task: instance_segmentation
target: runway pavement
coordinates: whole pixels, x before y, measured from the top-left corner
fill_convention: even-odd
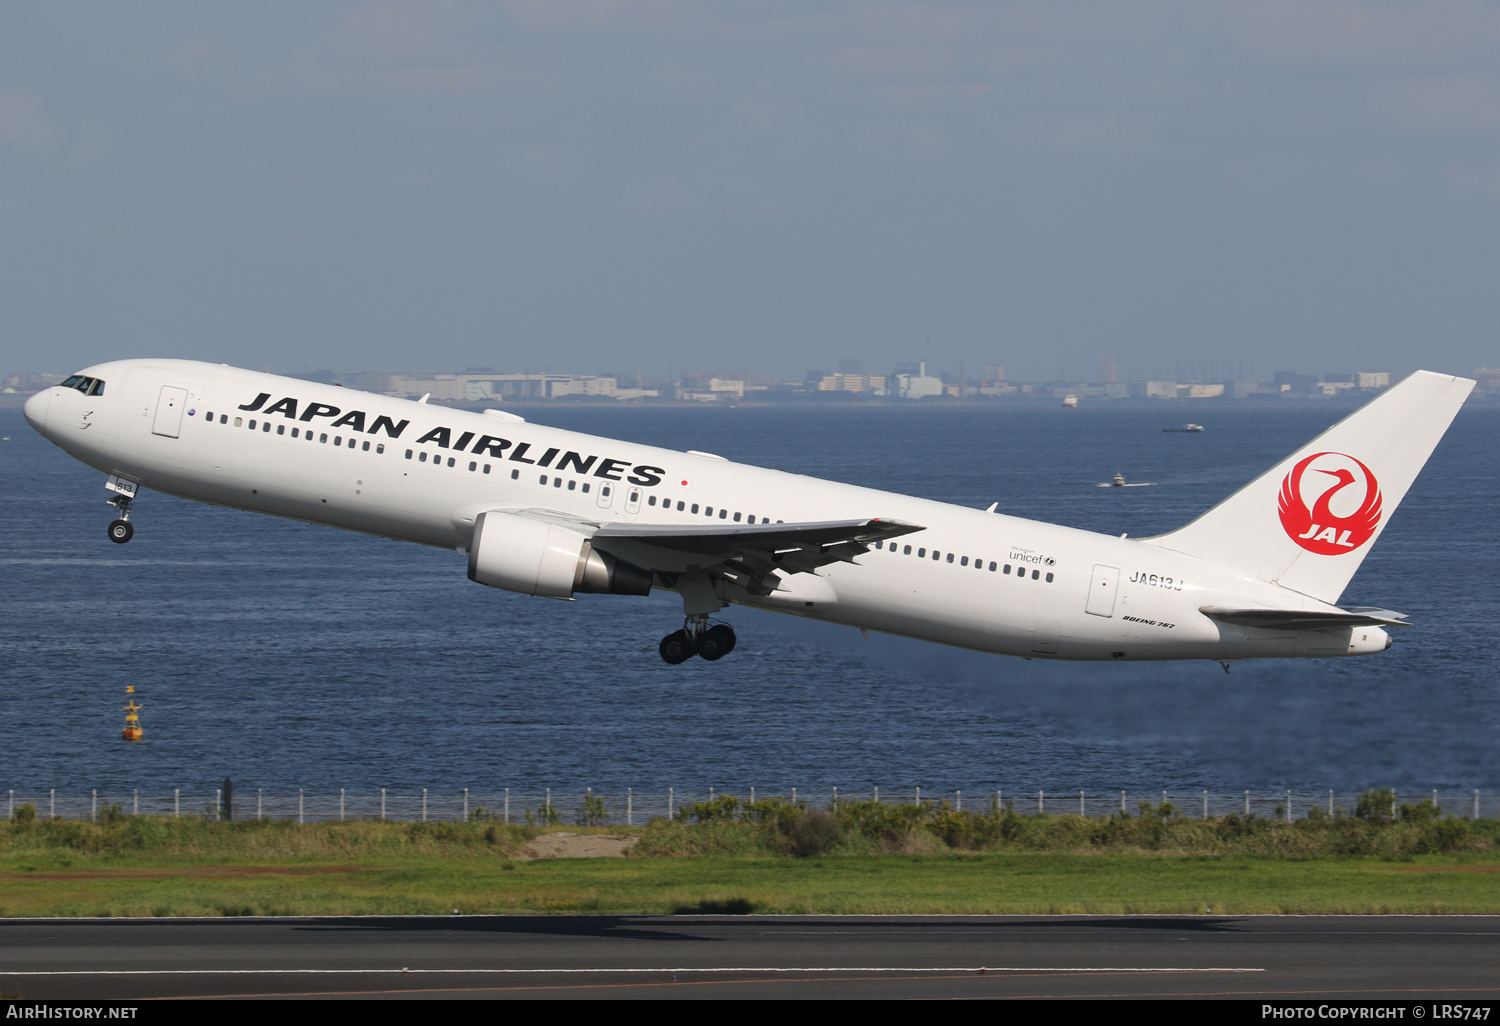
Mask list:
[[[0,921],[0,994],[27,999],[118,999],[207,997],[466,998],[867,998],[1212,997],[1245,999],[1488,1000],[1500,993],[1500,917],[1205,916],[558,916],[348,917]]]

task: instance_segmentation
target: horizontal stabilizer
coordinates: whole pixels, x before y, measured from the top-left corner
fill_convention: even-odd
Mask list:
[[[1349,610],[1335,610],[1325,611],[1203,606],[1199,611],[1214,620],[1241,626],[1280,630],[1310,630],[1328,628],[1367,626],[1407,626],[1407,614],[1371,607],[1356,607]]]

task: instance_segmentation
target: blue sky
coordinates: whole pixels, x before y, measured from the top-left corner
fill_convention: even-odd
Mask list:
[[[871,372],[930,351],[942,369],[1002,362],[1012,378],[1092,377],[1101,352],[1135,378],[1426,368],[1462,372],[1499,362],[1500,5],[1477,3],[880,3],[527,2],[329,3],[9,3],[0,23],[0,369],[68,370],[110,357],[168,355],[279,369],[511,369],[664,373],[695,368],[769,369],[789,376],[859,358]]]

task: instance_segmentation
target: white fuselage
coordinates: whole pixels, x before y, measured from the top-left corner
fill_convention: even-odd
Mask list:
[[[200,501],[463,551],[470,545],[475,514],[486,510],[549,511],[598,524],[802,523],[863,518],[896,519],[924,527],[848,561],[790,577],[784,589],[760,597],[721,581],[719,595],[726,601],[786,611],[861,628],[1014,656],[1082,660],[1214,659],[1359,654],[1388,648],[1388,636],[1378,626],[1298,631],[1241,627],[1209,619],[1202,606],[1328,609],[1336,607],[1146,540],[1129,540],[624,441],[534,425],[506,415],[470,412],[206,363],[169,360],[131,360],[101,364],[82,372],[105,383],[100,396],[56,386],[27,402],[27,418],[49,439],[88,465],[156,490]],[[163,410],[163,386],[185,390],[181,410]]]

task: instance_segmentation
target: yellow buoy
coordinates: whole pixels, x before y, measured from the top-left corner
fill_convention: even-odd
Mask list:
[[[135,703],[133,698],[128,700],[127,705],[123,708],[127,713],[122,734],[124,740],[131,741],[137,741],[143,739],[143,732],[137,713],[143,707]],[[135,691],[134,687],[127,685],[127,695],[133,695]]]

